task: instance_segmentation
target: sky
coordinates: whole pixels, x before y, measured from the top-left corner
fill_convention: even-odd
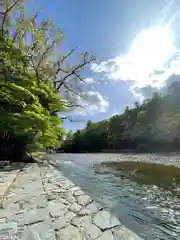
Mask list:
[[[74,122],[65,121],[64,126],[67,130],[75,130],[83,128],[86,124],[87,120],[96,121],[100,121],[111,116],[122,113],[127,105],[133,108],[135,100],[141,102],[146,98],[151,96],[154,91],[161,89],[180,75],[180,62],[179,58],[180,40],[179,30],[180,10],[180,0],[174,0],[85,0],[36,0],[35,5],[36,9],[43,5],[43,10],[40,16],[41,19],[48,18],[54,20],[55,25],[63,30],[65,37],[65,49],[77,47],[79,52],[87,51],[96,56],[97,62],[89,66],[88,70],[84,72],[86,85],[88,86],[89,102],[85,102],[81,99],[78,100],[86,106],[84,110],[78,109],[73,113],[68,114],[78,121]]]

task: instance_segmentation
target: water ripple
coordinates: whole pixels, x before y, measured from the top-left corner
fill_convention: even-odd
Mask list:
[[[69,178],[80,186],[97,201],[98,201],[118,216],[121,222],[141,236],[146,236],[145,239],[152,240],[158,239],[169,240],[176,240],[180,239],[180,174],[178,174],[179,169],[170,167],[169,165],[180,166],[180,159],[178,155],[174,154],[170,155],[138,154],[68,154],[59,154],[52,157],[59,161],[59,168]],[[150,164],[148,165],[139,164],[141,165],[132,164],[132,160],[136,162],[145,162]],[[154,164],[152,163],[162,163],[168,166],[165,168],[160,165]],[[124,165],[122,170],[122,161],[130,162],[128,164]],[[113,166],[112,162],[118,164]],[[111,166],[108,165],[109,161]]]

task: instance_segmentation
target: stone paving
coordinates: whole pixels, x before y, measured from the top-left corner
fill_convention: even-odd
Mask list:
[[[140,240],[141,238],[123,226],[117,218],[111,215],[108,211],[103,209],[100,205],[96,203],[77,186],[66,178],[62,173],[50,165],[41,165],[40,167],[36,164],[25,166],[24,171],[20,172],[12,188],[6,201],[6,209],[0,209],[0,239],[17,240],[96,240]]]
[[[13,170],[5,168],[4,170],[0,170],[0,207],[3,207],[4,202],[4,198],[5,198],[11,185],[16,178],[18,173],[19,173],[20,169],[13,169]]]

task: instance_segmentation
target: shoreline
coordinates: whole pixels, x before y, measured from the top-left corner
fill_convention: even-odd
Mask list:
[[[4,209],[0,209],[0,235],[1,239],[7,239],[7,235],[11,239],[27,239],[27,235],[31,239],[35,239],[38,235],[44,239],[61,240],[77,240],[86,239],[91,240],[95,239],[102,240],[124,239],[141,240],[139,236],[121,224],[119,220],[106,209],[104,209],[97,203],[78,186],[64,176],[63,173],[56,169],[52,164],[56,165],[56,163],[50,162],[50,164],[43,163],[43,164],[34,163],[26,165],[22,171],[18,175],[10,190],[6,200],[6,206]]]
[[[127,151],[111,151],[107,152],[109,151],[93,152],[68,152],[54,151],[56,152],[48,153],[49,154],[122,154],[126,155],[131,154],[138,155],[149,154],[166,155],[179,155],[180,153],[180,151],[157,151],[147,152]]]

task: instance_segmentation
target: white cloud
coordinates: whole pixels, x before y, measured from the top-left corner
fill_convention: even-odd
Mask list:
[[[88,84],[90,84],[94,83],[94,79],[92,78],[88,78],[84,79],[84,82]]]
[[[98,112],[105,112],[107,109],[109,105],[108,101],[104,98],[103,97],[99,92],[95,92],[89,91],[86,94],[86,96],[82,97],[79,96],[77,100],[77,104],[84,106],[82,107],[84,108],[76,108],[75,110],[78,114],[83,115],[91,114],[89,115],[91,115]]]
[[[99,73],[101,72],[105,74],[105,75],[108,79],[116,81],[121,80],[126,81],[130,80],[135,82],[136,87],[141,87],[149,85],[151,85],[155,87],[161,87],[161,86],[168,77],[173,74],[179,75],[180,73],[180,57],[176,58],[176,59],[171,61],[169,67],[163,68],[163,67],[155,69],[153,69],[150,71],[143,71],[143,66],[137,65],[132,62],[130,62],[126,56],[122,57],[117,57],[113,59],[111,59],[106,62],[102,62],[98,65],[91,67],[91,69],[95,72]]]
[[[135,39],[130,47],[129,52],[123,56],[118,56],[112,59],[107,60],[102,62],[98,64],[94,63],[90,66],[92,71],[98,73],[102,73],[110,80],[118,81],[119,80],[125,81],[129,81],[133,82],[130,88],[130,91],[139,98],[142,95],[140,93],[136,93],[136,88],[142,88],[148,86],[155,88],[159,88],[163,87],[166,83],[167,78],[173,74],[180,74],[180,58],[178,55],[178,50],[173,46],[173,42],[171,38],[170,30],[166,27],[156,27],[140,32]],[[166,66],[168,62],[170,62],[168,67]],[[176,56],[174,60],[171,59]]]
[[[119,70],[120,67],[119,66],[117,62],[117,59],[119,58],[114,58],[116,59],[110,59],[107,61],[101,62],[100,64],[94,63],[91,64],[91,70],[95,72],[99,73],[103,72],[107,74],[107,76],[109,76]]]

